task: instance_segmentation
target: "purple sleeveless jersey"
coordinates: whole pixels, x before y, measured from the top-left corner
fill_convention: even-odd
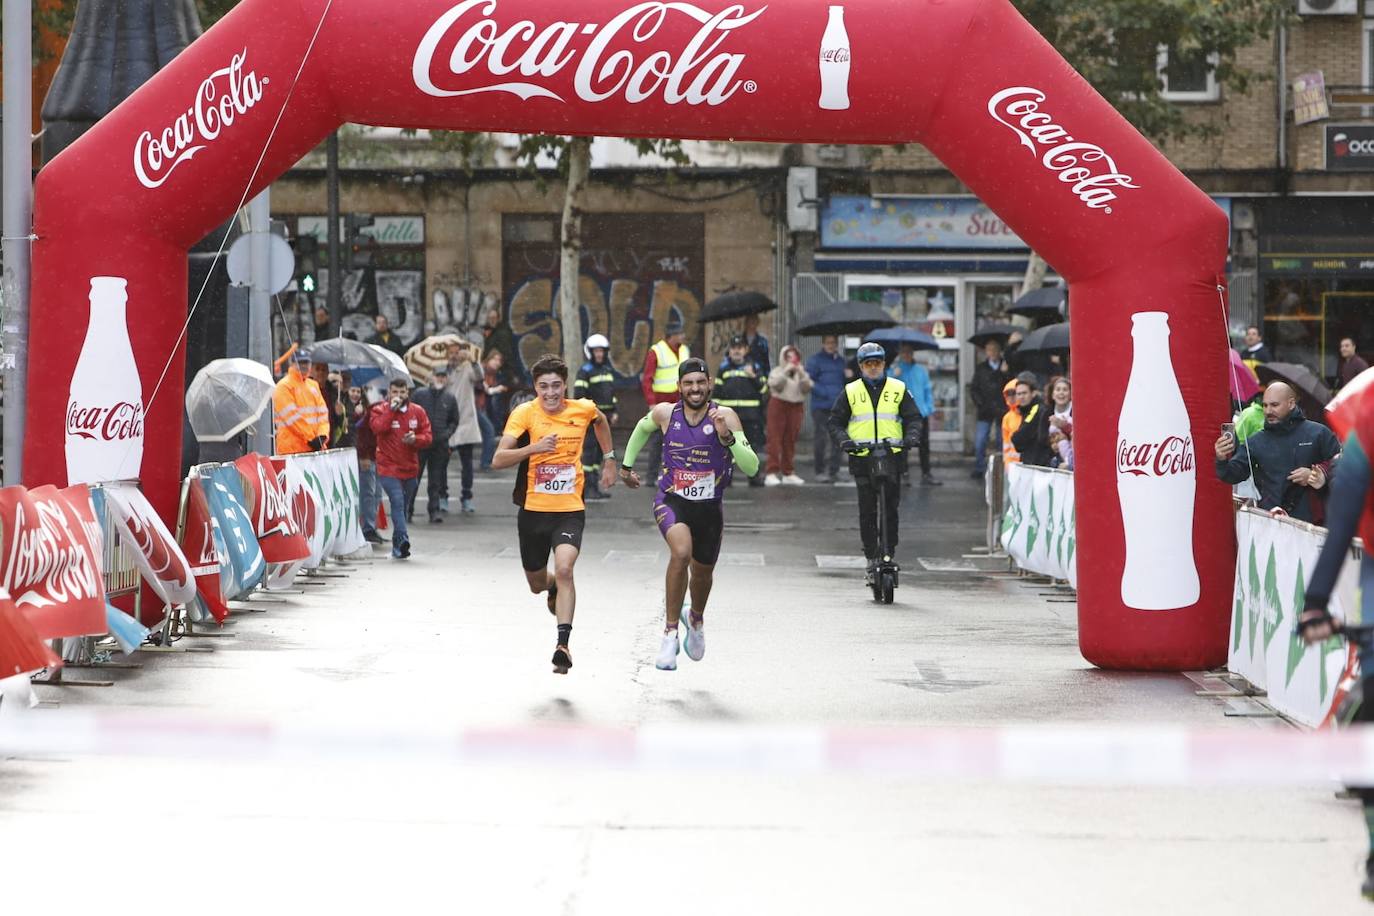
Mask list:
[[[723,497],[723,489],[730,479],[733,467],[733,458],[728,449],[720,443],[710,418],[705,416],[695,428],[686,421],[683,403],[675,404],[664,436],[662,456],[663,470],[658,483],[660,493],[672,493],[693,502],[720,501]],[[713,405],[708,402],[707,411]]]

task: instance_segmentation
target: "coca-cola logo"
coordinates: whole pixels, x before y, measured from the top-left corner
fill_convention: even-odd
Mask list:
[[[1131,442],[1125,439],[1120,440],[1117,451],[1117,472],[1138,476],[1166,477],[1194,470],[1194,447],[1190,436],[1169,436],[1159,442]]]
[[[507,92],[525,100],[539,98],[567,101],[545,83],[575,62],[572,91],[584,102],[600,102],[618,96],[633,104],[659,96],[667,104],[721,105],[742,89],[748,94],[757,90],[757,83],[737,77],[746,55],[719,50],[731,33],[757,19],[768,7],[747,14],[741,3],[711,13],[687,2],[649,2],[633,5],[603,24],[559,21],[538,25],[526,18],[504,27],[494,19],[498,0],[463,0],[439,17],[423,36],[413,60],[412,77],[419,91],[439,99],[488,92]],[[678,48],[667,49],[652,41],[672,16],[684,16],[699,24],[695,34]],[[448,49],[442,75],[459,78],[457,86],[436,84],[434,61],[441,47]],[[504,79],[514,73],[523,79]]]
[[[298,529],[293,529],[292,505],[286,489],[284,474],[280,475],[266,462],[257,463],[259,488],[257,530],[262,537],[276,532],[288,536],[297,533]]]
[[[131,441],[143,438],[143,421],[144,409],[142,403],[118,402],[110,406],[84,407],[72,399],[67,410],[66,427],[67,436],[92,440],[115,441]]]
[[[14,519],[7,520],[10,537],[1,584],[14,598],[16,603],[44,607],[87,599],[98,599],[104,591],[94,553],[99,546],[79,536],[72,528],[68,514],[58,502],[34,500],[36,518],[32,524],[26,519],[25,502],[16,503]]]
[[[826,48],[822,47],[820,58],[823,63],[845,63],[850,62],[851,58],[849,48],[845,47],[833,48]]]
[[[1014,132],[1022,145],[1038,157],[1044,168],[1056,174],[1060,181],[1071,186],[1071,190],[1085,206],[1110,214],[1119,188],[1139,189],[1132,176],[1121,173],[1113,158],[1098,145],[1079,141],[1040,107],[1046,100],[1045,94],[1036,88],[1019,86],[1001,90],[989,99],[987,109],[991,116]]]
[[[147,188],[154,189],[165,183],[176,168],[203,150],[239,118],[247,114],[262,98],[269,79],[265,77],[259,80],[254,71],[243,72],[247,53],[246,48],[232,57],[229,65],[210,74],[201,84],[191,105],[159,133],[145,131],[139,135],[135,145],[133,164],[138,181]]]

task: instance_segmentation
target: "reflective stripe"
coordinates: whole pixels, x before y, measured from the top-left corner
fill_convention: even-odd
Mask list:
[[[664,341],[661,340],[653,345],[652,349],[656,357],[656,367],[652,382],[652,391],[656,393],[671,393],[678,391],[677,367],[680,362],[690,357],[690,351],[684,343],[675,355]]]

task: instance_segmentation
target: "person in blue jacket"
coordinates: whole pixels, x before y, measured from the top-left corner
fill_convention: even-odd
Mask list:
[[[931,475],[930,441],[930,419],[934,410],[933,390],[928,370],[915,360],[914,346],[902,343],[899,355],[892,361],[887,370],[887,375],[902,381],[910,392],[921,414],[921,442],[919,448],[919,456],[922,474],[921,483],[926,486],[941,486],[942,482]]]
[[[838,338],[834,335],[824,335],[821,341],[821,349],[806,361],[805,370],[813,382],[810,405],[813,427],[813,479],[818,483],[834,482],[839,472],[841,452],[828,433],[831,410],[853,374],[846,366],[844,358],[838,351]]]

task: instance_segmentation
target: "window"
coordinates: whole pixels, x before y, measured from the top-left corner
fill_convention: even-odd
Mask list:
[[[1166,45],[1159,45],[1157,53],[1157,72],[1162,84],[1162,96],[1168,100],[1182,102],[1201,102],[1218,100],[1220,94],[1215,75],[1218,58],[1216,54],[1197,51],[1185,54],[1173,51]]]

